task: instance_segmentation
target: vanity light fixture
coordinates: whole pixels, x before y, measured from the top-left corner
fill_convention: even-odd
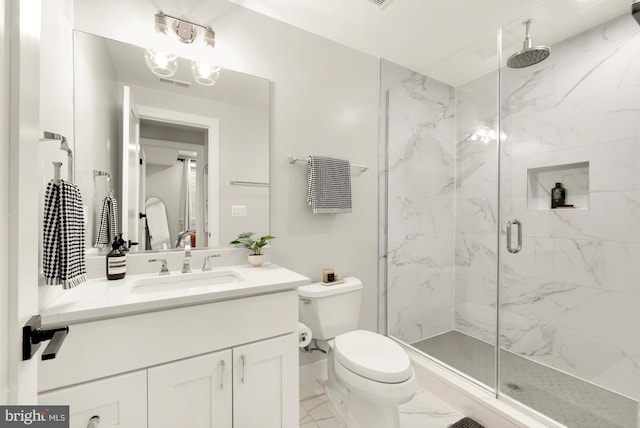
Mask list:
[[[211,61],[213,50],[215,46],[215,33],[211,27],[202,25],[159,12],[154,17],[156,35],[159,47],[145,49],[145,61],[148,67],[155,75],[165,78],[173,76],[178,71],[178,55],[166,51],[172,51],[169,47],[171,43],[169,27],[180,43],[187,45],[194,44],[194,53],[193,57],[198,59],[192,61],[191,69],[194,80],[201,85],[211,86],[217,82],[220,74],[221,66]],[[173,20],[170,27],[168,23],[168,19]]]

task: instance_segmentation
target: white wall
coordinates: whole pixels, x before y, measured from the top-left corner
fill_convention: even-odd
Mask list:
[[[194,97],[173,94],[169,96],[161,91],[138,86],[132,86],[132,91],[138,104],[196,115],[206,114],[219,120],[219,154],[221,162],[219,168],[219,245],[224,246],[242,232],[253,231],[258,237],[269,233],[269,218],[268,214],[270,188],[260,187],[244,187],[228,185],[229,180],[269,182],[269,146],[270,124],[269,111]],[[247,217],[231,217],[231,205],[245,205],[247,209]]]
[[[191,17],[212,24],[220,41],[226,40],[233,47],[237,60],[236,69],[275,81],[272,115],[272,133],[270,153],[271,211],[271,232],[278,237],[273,243],[273,260],[318,281],[322,268],[333,267],[339,274],[360,276],[365,285],[361,318],[361,327],[375,330],[377,319],[377,196],[378,69],[377,59],[239,7],[229,7],[225,14],[213,22],[205,21],[215,6],[215,2],[208,2],[207,10]],[[363,174],[355,173],[353,181],[353,213],[346,215],[312,215],[306,203],[306,173],[303,165],[289,165],[287,156],[305,156],[311,154],[330,155],[369,165],[371,169]],[[75,25],[80,30],[135,44],[141,43],[145,29],[152,25],[154,13],[161,7],[164,12],[190,15],[194,12],[176,10],[173,2],[161,2],[116,0],[107,3],[95,0],[75,2]],[[121,11],[127,11],[125,20]]]
[[[9,143],[9,39],[7,35],[8,17],[8,9],[9,5],[7,0],[0,0],[0,128],[1,132],[0,137],[0,187],[0,236],[8,236],[9,228]],[[8,257],[9,243],[5,238],[0,244],[0,315],[0,354],[0,404],[7,404],[9,383],[8,378],[8,322]]]
[[[179,219],[181,218],[180,207],[180,200],[182,176],[182,162],[176,161],[173,166],[146,164],[146,199],[152,197],[156,197],[164,202],[171,241],[172,245],[181,229]]]
[[[120,140],[120,93],[118,79],[113,64],[107,60],[109,56],[107,46],[103,41],[78,32],[75,36],[83,39],[74,46],[76,80],[74,86],[76,90],[74,96],[77,125],[75,131],[76,182],[81,190],[84,204],[87,208],[86,247],[88,249],[94,246],[103,197],[107,196],[107,177],[93,177],[93,169],[110,173],[113,178],[120,176],[119,148]],[[116,180],[111,183],[116,199],[120,201],[120,187],[115,184],[120,182]]]
[[[72,150],[77,153],[74,136],[73,105],[73,55],[72,46],[73,10],[73,0],[54,0],[42,2],[42,20],[40,48],[40,129],[57,133],[65,136]],[[44,193],[48,182],[53,176],[52,161],[63,162],[60,178],[67,179],[67,153],[60,150],[60,143],[55,141],[43,141],[39,145],[38,163],[33,165],[35,170],[40,171],[39,218],[42,219]],[[61,294],[61,287],[48,287],[40,286],[39,291],[39,306],[42,307]],[[39,232],[39,245],[41,245],[42,221],[35,225]]]

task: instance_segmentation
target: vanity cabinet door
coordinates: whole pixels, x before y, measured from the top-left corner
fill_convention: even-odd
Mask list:
[[[98,427],[138,428],[147,426],[147,394],[146,371],[137,371],[129,374],[111,377],[40,394],[39,399],[39,405],[69,405],[70,419],[70,428],[86,428],[93,417],[99,417]]]
[[[148,369],[148,428],[174,428],[178,427],[201,428],[232,428],[232,422],[231,349],[217,352],[162,365]]]
[[[298,401],[298,358],[297,335],[294,333],[233,348],[234,376],[233,405],[234,428],[298,428],[299,424],[298,415],[299,406]]]

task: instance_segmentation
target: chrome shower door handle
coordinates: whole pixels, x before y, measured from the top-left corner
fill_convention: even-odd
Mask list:
[[[515,219],[507,221],[506,241],[506,245],[507,249],[510,253],[518,253],[522,248],[522,226],[521,222]],[[512,225],[516,225],[518,229],[517,242],[517,247],[515,248],[512,247]]]

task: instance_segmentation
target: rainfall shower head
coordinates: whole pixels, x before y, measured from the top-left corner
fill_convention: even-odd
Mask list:
[[[545,46],[538,46],[532,47],[532,43],[530,33],[530,24],[534,21],[530,19],[522,23],[526,25],[526,36],[522,50],[510,56],[507,61],[507,66],[511,68],[524,68],[538,63],[546,59],[550,53],[550,48]]]

